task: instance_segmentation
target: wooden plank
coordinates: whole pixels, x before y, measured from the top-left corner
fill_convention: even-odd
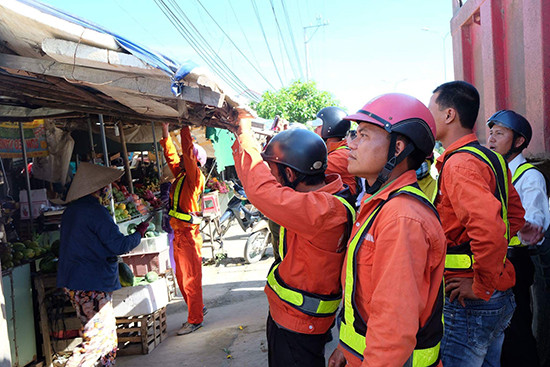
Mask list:
[[[45,359],[46,367],[52,367],[52,357],[53,353],[52,348],[49,331],[48,319],[47,312],[45,304],[45,289],[43,281],[42,276],[39,276],[34,279],[35,283],[35,287],[37,291],[39,314],[39,320],[41,334],[42,336],[43,352]]]
[[[0,54],[0,67],[17,70],[22,70],[33,73],[63,78],[74,83],[79,83],[88,85],[92,87],[98,84],[108,85],[111,87],[132,91],[154,96],[176,99],[172,93],[168,76],[164,79],[158,79],[136,74],[109,71],[74,65],[60,63],[54,61],[42,60],[6,54]],[[206,88],[184,87],[182,94],[179,98],[191,102],[217,107],[222,107],[224,100],[224,94],[212,91]]]

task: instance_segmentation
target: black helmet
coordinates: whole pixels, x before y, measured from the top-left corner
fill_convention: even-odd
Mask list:
[[[492,115],[487,122],[488,127],[491,128],[496,124],[508,128],[514,132],[514,138],[511,149],[509,153],[520,152],[528,146],[532,137],[532,129],[529,123],[522,115],[510,110],[500,110]],[[519,135],[525,138],[525,142],[518,148],[514,148],[516,139]]]
[[[350,121],[342,120],[348,115],[345,111],[340,108],[336,107],[327,107],[320,110],[317,115],[317,118],[321,119],[323,123],[322,128],[321,136],[323,139],[334,138],[344,138],[347,132],[350,128]]]
[[[305,129],[291,129],[280,132],[272,138],[261,155],[265,161],[281,164],[289,167],[305,175],[313,175],[324,172],[327,166],[327,149],[325,143],[317,134]]]

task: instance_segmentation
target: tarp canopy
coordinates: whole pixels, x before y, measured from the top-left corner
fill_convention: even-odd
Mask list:
[[[59,117],[85,123],[87,114],[102,114],[124,123],[137,124],[153,121],[166,121],[224,128],[234,122],[236,115],[233,109],[239,102],[225,94],[217,80],[206,70],[189,61],[179,63],[167,57],[140,46],[93,23],[33,0],[2,0],[0,4],[0,121],[25,121],[47,117]]]

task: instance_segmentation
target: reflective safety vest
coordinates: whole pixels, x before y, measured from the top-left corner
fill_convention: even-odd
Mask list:
[[[528,162],[525,162],[518,166],[518,167],[514,173],[514,174],[512,178],[512,183],[515,187],[516,182],[520,179],[527,170],[532,169],[536,169],[536,167]],[[509,246],[516,247],[525,247],[528,245],[524,245],[519,239],[519,238],[516,233],[516,235],[512,237],[509,243]]]
[[[345,349],[363,361],[363,353],[366,347],[367,324],[359,313],[355,305],[357,256],[364,239],[384,204],[396,196],[404,194],[412,196],[430,208],[439,219],[439,215],[431,202],[416,184],[405,186],[389,195],[387,200],[383,201],[374,209],[349,243],[345,267],[346,273],[344,291],[344,316],[341,323],[340,332],[340,341]],[[443,327],[442,316],[444,299],[443,294],[443,284],[442,282],[432,313],[423,327],[419,328],[416,337],[417,343],[412,354],[412,367],[423,367],[436,366],[440,359],[440,344],[443,334]]]
[[[333,150],[335,151],[343,149],[347,149],[349,150],[351,149],[347,146],[341,146]]]
[[[508,243],[510,236],[510,227],[507,214],[508,206],[508,167],[503,157],[489,149],[482,146],[478,142],[473,142],[458,149],[447,156],[440,170],[440,176],[438,179],[438,187],[434,195],[434,202],[439,190],[439,179],[443,171],[443,167],[445,163],[453,154],[463,152],[471,154],[488,165],[491,169],[496,179],[496,185],[494,195],[501,203],[501,217],[505,223],[506,229],[505,237]],[[472,269],[474,260],[469,241],[456,246],[448,247],[445,262],[445,270],[454,271]],[[507,261],[505,256],[503,262]]]
[[[281,262],[275,263],[270,270],[267,279],[267,284],[277,295],[282,300],[293,307],[307,315],[318,317],[328,317],[334,315],[337,310],[341,300],[341,293],[330,295],[322,295],[304,291],[287,285],[281,278],[279,274],[278,268],[286,253],[286,230],[282,225],[280,228],[279,247],[279,251]],[[355,210],[349,202],[337,193],[333,196],[340,200],[347,210],[348,218],[348,222],[346,226],[346,235],[342,240],[347,242],[352,227],[355,220]],[[346,195],[350,189],[346,189]]]
[[[186,176],[185,172],[181,172],[176,178],[176,186],[173,193],[172,198],[171,208],[168,213],[169,216],[173,217],[182,221],[187,222],[193,224],[200,224],[203,218],[196,216],[192,215],[182,210],[179,205],[179,200],[181,193],[183,189],[183,184],[185,180]]]

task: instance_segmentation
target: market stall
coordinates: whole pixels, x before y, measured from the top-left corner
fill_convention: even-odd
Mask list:
[[[0,330],[9,330],[11,366],[22,366],[43,360],[46,366],[62,365],[64,353],[69,353],[78,342],[78,321],[64,294],[54,286],[59,230],[63,207],[52,203],[57,199],[62,199],[76,167],[84,160],[125,170],[125,176],[113,189],[114,199],[109,207],[122,232],[127,233],[152,213],[151,227],[140,245],[129,254],[121,257],[121,267],[131,272],[122,271],[122,281],[126,286],[116,295],[120,348],[129,353],[148,353],[164,338],[166,327],[165,306],[173,277],[169,270],[168,239],[162,228],[158,194],[154,182],[160,177],[162,159],[157,144],[160,123],[169,122],[175,126],[182,124],[223,128],[235,123],[234,107],[239,103],[227,95],[208,73],[191,63],[178,64],[162,55],[149,51],[97,26],[32,0],[10,1],[0,3],[0,122],[6,123],[4,132],[0,127],[0,139],[7,138],[8,144],[0,144],[0,148],[10,148],[13,155],[0,149],[1,176],[0,181],[0,260],[3,278],[0,299],[5,298],[6,317],[0,318]],[[133,147],[144,143],[150,147]]]

